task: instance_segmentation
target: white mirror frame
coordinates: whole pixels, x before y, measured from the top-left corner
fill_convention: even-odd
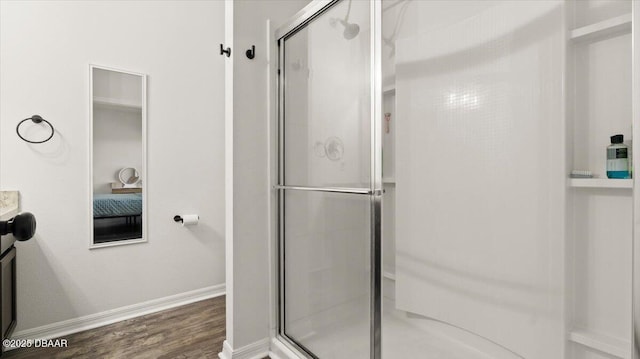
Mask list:
[[[93,249],[148,242],[147,193],[148,184],[147,169],[147,75],[145,74],[114,68],[90,64],[89,69],[89,124],[88,128],[89,150],[89,155],[88,159],[89,167],[89,196],[88,206],[90,215],[89,218],[89,249]],[[142,128],[142,165],[140,178],[144,181],[142,188],[142,238],[116,241],[99,244],[94,244],[94,229],[93,206],[94,197],[93,190],[93,146],[94,142],[93,135],[94,113],[93,75],[94,69],[98,69],[118,72],[141,77],[142,84],[142,108],[141,112]]]

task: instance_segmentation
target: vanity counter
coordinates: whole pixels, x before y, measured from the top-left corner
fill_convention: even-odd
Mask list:
[[[0,235],[0,332],[3,341],[11,335],[17,323],[16,294],[16,250],[14,246],[16,239],[12,234]],[[6,221],[18,215],[20,211],[19,195],[18,191],[0,191],[0,220]],[[0,349],[0,357],[5,350],[4,344]]]
[[[7,220],[13,217],[19,213],[19,191],[0,191],[0,220]]]

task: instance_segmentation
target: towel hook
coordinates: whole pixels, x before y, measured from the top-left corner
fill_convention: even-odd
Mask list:
[[[231,55],[231,48],[227,47],[225,50],[223,44],[220,44],[220,55],[226,54],[227,57],[230,57]]]
[[[21,121],[20,121],[16,127],[16,132],[19,137],[26,142],[34,144],[38,144],[46,142],[50,140],[53,136],[55,132],[55,130],[51,123],[43,118],[39,115],[34,115],[32,116]],[[34,123],[38,124],[43,122],[47,124],[50,128],[51,129],[51,133],[45,140],[39,141],[32,141],[25,138],[21,135],[20,131],[20,127],[24,122],[30,120]]]
[[[252,44],[251,49],[246,50],[246,54],[247,58],[252,59],[254,59],[255,55],[255,45],[253,45]]]

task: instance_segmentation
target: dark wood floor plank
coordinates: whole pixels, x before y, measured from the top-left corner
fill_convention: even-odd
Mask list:
[[[221,296],[172,309],[135,318],[63,337],[69,343],[67,348],[30,348],[13,350],[4,353],[2,359],[17,358],[23,359],[50,358],[54,359],[83,358],[91,359],[100,358],[134,358],[138,359],[175,358],[215,358],[222,349],[222,344],[225,338],[225,297]]]

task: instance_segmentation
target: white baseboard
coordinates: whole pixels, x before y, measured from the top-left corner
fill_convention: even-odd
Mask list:
[[[297,355],[282,342],[276,338],[272,338],[271,342],[271,346],[269,352],[269,357],[272,359],[297,359],[301,358]]]
[[[233,349],[230,345],[226,339],[225,341],[224,339],[222,352],[218,354],[218,357],[221,359],[231,359],[233,355]]]
[[[225,294],[225,283],[222,284],[152,300],[106,311],[85,316],[71,319],[34,328],[23,330],[13,333],[12,339],[52,339],[118,322],[140,316],[157,312],[215,297],[220,296]],[[13,348],[7,348],[8,351]]]
[[[263,339],[255,342],[240,348],[234,350],[229,343],[225,340],[223,344],[223,348],[222,352],[218,354],[220,359],[262,359],[270,354],[269,347],[269,341],[268,337]]]

